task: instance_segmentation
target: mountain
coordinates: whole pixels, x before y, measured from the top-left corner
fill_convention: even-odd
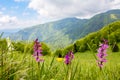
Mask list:
[[[120,52],[120,21],[116,21],[114,22],[113,22],[105,26],[101,29],[95,32],[90,33],[84,37],[77,40],[72,44],[71,44],[66,47],[65,48],[56,50],[57,51],[53,54],[58,54],[58,53],[62,55],[63,56],[65,56],[67,52],[71,51],[71,50],[75,53],[80,52],[84,53],[83,52],[90,50],[92,53],[92,55],[94,51],[96,53],[100,46],[100,43],[103,43],[105,39],[107,42],[106,44],[110,45],[109,46],[108,53],[115,52]]]
[[[99,45],[102,41],[103,42],[104,39],[108,41],[109,47],[110,50],[111,48],[111,51],[116,52],[118,52],[120,48],[120,35],[119,37],[120,33],[120,21],[116,21],[116,22],[111,23],[105,26],[101,29],[95,32],[93,32],[87,35],[83,38],[79,39],[76,41],[75,42],[75,43],[70,45],[64,49],[63,50],[73,50],[75,52],[83,52],[87,50],[91,50],[96,52],[99,47]],[[62,51],[64,52],[66,51]]]
[[[41,41],[47,42],[47,43],[51,45],[51,44],[55,44],[51,46],[54,47],[62,47],[71,43],[72,42],[74,41],[71,39],[76,39],[76,37],[78,37],[73,35],[78,35],[76,31],[77,30],[81,30],[83,27],[83,23],[84,23],[88,20],[84,19],[71,18],[67,18],[62,20],[57,21],[44,24],[42,24],[35,26],[31,26],[33,27],[23,29],[14,34],[10,35],[10,38],[14,40],[35,40],[37,38]],[[71,38],[68,36],[72,36],[72,38]],[[60,44],[58,46],[58,43],[62,43]]]
[[[5,38],[10,36],[8,35],[15,33],[19,31],[21,29],[2,29],[1,31],[0,29],[0,34],[4,33],[3,34],[2,37]]]
[[[109,11],[108,11],[104,13],[98,14],[89,19],[85,19],[69,18],[63,19],[58,21],[52,22],[47,23],[38,25],[23,29],[19,31],[14,34],[10,35],[10,38],[13,40],[30,40],[28,41],[35,40],[37,38],[41,41],[42,41],[46,42],[52,46],[52,48],[62,48],[69,44],[73,42],[77,39],[81,38],[88,34],[92,32],[98,31],[100,29],[104,26],[110,23],[115,21],[120,20],[120,10],[111,10]]]
[[[89,20],[84,26],[85,26],[85,28],[81,35],[82,36],[83,36],[91,32],[92,32],[96,31],[100,29],[104,26],[110,23],[115,21],[120,20],[120,10],[109,10],[111,11],[107,11],[107,12],[96,15]]]

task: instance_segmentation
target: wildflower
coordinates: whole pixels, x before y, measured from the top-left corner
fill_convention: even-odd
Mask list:
[[[104,61],[105,62],[107,62],[107,61],[105,57],[107,56],[106,52],[108,47],[110,47],[108,45],[108,41],[106,40],[102,40],[105,42],[102,44],[100,44],[100,46],[98,50],[98,55],[97,53],[98,58],[97,63],[98,61],[98,66],[99,66],[101,70],[103,66]]]
[[[66,54],[65,59],[65,64],[67,64],[67,65],[71,63],[71,62],[74,57],[73,52],[71,50],[70,52]]]
[[[57,59],[55,59],[59,62],[63,61],[65,59],[63,59],[61,54],[59,54]]]
[[[37,38],[34,42],[34,52],[33,56],[34,56],[37,62],[38,62],[45,61],[39,57],[43,56],[42,55],[41,52],[42,54],[42,49],[41,45],[38,41],[38,40]]]
[[[57,58],[58,63],[59,62],[63,61],[63,58]]]

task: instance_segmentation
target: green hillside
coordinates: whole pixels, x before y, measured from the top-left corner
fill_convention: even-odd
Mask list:
[[[42,24],[28,28],[23,29],[14,34],[10,35],[10,38],[13,40],[30,40],[28,41],[35,40],[37,38],[41,41],[47,42],[49,44],[56,48],[57,47],[62,47],[67,45],[73,42],[74,41],[72,40],[77,38],[77,35],[76,35],[78,31],[76,33],[76,30],[79,30],[83,28],[83,23],[87,21],[86,19],[82,19],[81,21],[81,19],[71,18],[66,18],[68,19],[59,20],[61,21],[52,22],[44,24]],[[71,36],[72,38],[69,37]],[[62,44],[57,44],[60,43]]]
[[[104,26],[110,23],[115,21],[120,20],[120,10],[110,10],[110,11],[96,15],[89,19],[82,19],[72,18],[68,18],[61,20],[53,22],[42,24],[38,25],[23,29],[14,34],[10,35],[10,38],[13,40],[27,40],[32,41],[36,39],[37,38],[41,41],[45,42],[51,46],[53,50],[54,49],[62,48],[72,43],[76,40],[83,37],[88,34],[92,32],[98,31],[100,29]]]
[[[106,26],[105,26],[100,30],[96,32],[91,33],[86,36],[85,37],[78,40],[73,44],[70,45],[64,49],[63,48],[63,52],[65,52],[69,50],[73,50],[75,52],[83,52],[88,50],[92,50],[92,51],[96,52],[99,46],[99,45],[102,41],[104,39],[108,40],[109,46],[110,46],[109,49],[114,52],[118,52],[120,47],[120,21],[115,21],[117,22],[114,22]]]

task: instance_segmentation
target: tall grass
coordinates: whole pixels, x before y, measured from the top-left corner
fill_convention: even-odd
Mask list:
[[[75,56],[74,61],[73,59],[71,66],[70,64],[70,68],[68,65],[64,64],[64,61],[60,61],[59,63],[56,59],[58,57],[52,56],[44,56],[45,61],[41,63],[40,64],[39,68],[38,69],[37,63],[31,54],[27,54],[30,52],[28,51],[27,53],[27,51],[23,54],[19,52],[12,51],[11,54],[9,54],[6,52],[4,56],[1,56],[0,57],[2,59],[3,59],[0,64],[0,69],[1,73],[0,74],[0,80],[22,80],[20,79],[27,80],[120,80],[120,53],[113,53],[109,52],[108,57],[107,56],[108,61],[103,68],[103,69],[101,72],[100,70],[96,63],[96,59],[94,58],[93,53],[92,55],[89,51],[82,53],[76,53]],[[4,54],[2,53],[0,53],[2,55]]]
[[[45,61],[44,62],[40,62],[39,65],[33,57],[30,51],[32,50],[27,50],[27,47],[30,45],[26,45],[24,49],[23,54],[22,52],[14,51],[15,50],[9,51],[9,45],[8,47],[0,46],[0,80],[120,80],[120,52],[114,53],[112,53],[109,49],[107,59],[108,60],[106,64],[104,66],[102,70],[102,72],[99,68],[97,64],[95,56],[96,56],[96,53],[92,53],[89,51],[87,51],[83,53],[75,53],[75,56],[70,65],[66,65],[64,62],[64,58],[62,61],[57,61],[57,57],[56,56],[52,56],[48,55],[44,56],[43,57]],[[6,43],[5,45],[7,45]]]

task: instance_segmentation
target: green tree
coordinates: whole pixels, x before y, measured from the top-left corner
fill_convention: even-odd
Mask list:
[[[51,53],[50,49],[47,44],[46,44],[43,42],[41,43],[42,47],[42,54],[45,55],[51,55]]]

